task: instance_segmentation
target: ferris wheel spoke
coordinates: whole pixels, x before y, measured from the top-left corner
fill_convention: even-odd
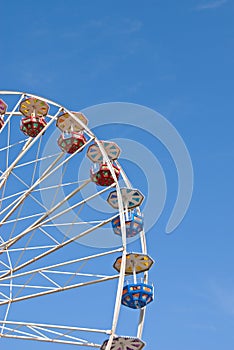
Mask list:
[[[69,335],[70,332],[71,334],[71,331],[68,331],[62,334],[59,332],[52,330],[46,331],[56,336],[55,340],[56,339],[63,337],[66,337],[68,339],[77,340],[84,343],[87,343],[87,341],[83,339],[78,339],[74,336]],[[41,327],[37,326],[35,327],[29,326],[30,329],[34,331],[34,332],[47,339],[49,339],[49,337],[42,333],[43,332],[40,332],[45,330]],[[40,330],[42,331],[39,331]]]
[[[4,200],[8,200],[12,198],[17,197],[15,200],[16,201],[11,202],[10,205],[2,210],[1,213],[2,214],[8,210],[19,200],[20,196],[21,195],[25,193],[25,189],[27,189],[29,189],[29,185],[24,181],[17,175],[12,171],[12,175],[22,184],[26,187],[25,188],[24,190],[18,192],[8,196],[2,198],[2,204]],[[47,210],[47,209],[37,198],[36,200],[35,195],[34,197],[30,191],[29,195],[33,200],[43,208]],[[31,191],[34,192],[38,192],[35,190]]]
[[[14,206],[14,210],[7,215],[10,215],[19,206],[20,202],[24,200],[28,195],[30,193],[43,181],[50,176],[71,159],[79,150],[73,154],[71,155],[58,165],[54,168],[54,167],[64,155],[64,153],[63,152],[59,154],[57,158],[50,165],[32,186],[27,189],[27,191],[23,191],[23,192],[22,196],[11,203],[8,207],[4,208],[1,212],[1,214],[5,213],[8,210],[13,206]],[[93,140],[94,139],[89,139],[83,147]],[[0,224],[5,221],[5,217],[1,222]],[[14,176],[15,176],[19,179],[15,173]],[[23,180],[20,179],[21,183]],[[4,176],[2,173],[2,177]],[[10,216],[6,216],[7,218]],[[46,159],[46,158],[47,157],[43,158]]]
[[[4,246],[8,249],[20,239],[33,230],[41,226],[44,219],[48,217],[50,215],[61,206],[71,198],[85,187],[92,180],[88,179],[81,186],[74,190],[61,201],[58,203],[53,207],[47,211],[37,220],[28,228],[19,234],[15,237],[5,242],[4,241]],[[3,224],[10,215],[9,216],[9,212],[4,218],[1,223]],[[16,203],[17,207],[18,207],[19,203]],[[11,211],[14,209],[13,207]]]
[[[35,231],[31,231],[33,232],[28,236],[27,241],[28,242],[24,242],[22,247],[14,248],[6,250],[2,250],[1,254],[4,256],[4,254],[12,254],[19,253],[19,255],[16,261],[15,262],[13,267],[6,264],[2,265],[8,268],[8,273],[11,269],[12,272],[19,264],[21,260],[22,261],[23,257],[26,256],[26,260],[29,260],[30,255],[27,254],[33,251],[37,251],[40,253],[44,251],[48,252],[48,250],[55,248],[60,244],[58,240],[50,234],[48,233],[43,229],[39,227],[40,232],[46,237],[47,241],[47,245],[45,245],[35,246],[35,242],[34,244],[33,241],[35,235]],[[0,280],[1,278],[3,276],[0,276]],[[4,274],[2,271],[2,275]],[[53,244],[50,243],[52,242]]]
[[[113,184],[94,194],[75,204],[66,209],[61,212],[60,212],[44,221],[42,222],[43,226],[47,223],[54,220],[72,210],[86,203],[94,198],[95,198],[106,192],[110,189],[114,187],[115,187],[116,184],[114,182]],[[91,222],[86,222],[89,223]],[[64,225],[63,223],[62,225]]]
[[[63,153],[61,153],[44,172],[33,185],[32,184],[29,188],[29,185],[27,190],[23,192],[23,194],[9,205],[1,211],[1,214],[5,213],[8,210],[13,206],[13,207],[6,215],[2,220],[0,224],[2,223],[10,217],[19,206],[27,197],[34,189],[36,187],[47,177],[50,175],[50,171],[59,160],[63,157]],[[13,174],[16,176],[18,175]]]
[[[44,213],[40,213],[29,215],[30,216],[21,217],[10,220],[5,221],[2,225],[12,224],[10,223],[12,223],[21,221],[29,219],[40,216],[45,213],[43,212]]]
[[[73,289],[86,286],[104,282],[116,279],[120,278],[119,277],[118,273],[117,275],[114,275],[101,278],[85,282],[74,284],[63,287],[55,288],[51,290],[43,291],[38,293],[30,294],[25,296],[19,297],[14,298],[14,296],[10,301],[11,303],[18,302],[34,298],[43,296],[60,292],[63,292]],[[3,305],[5,305],[9,303],[9,301],[2,301],[4,302],[0,302],[0,306]],[[24,285],[22,288],[24,289]]]
[[[53,245],[43,245],[39,246],[33,246],[27,247],[26,251],[27,249],[27,251],[34,250],[38,250],[47,249],[55,246]],[[24,251],[25,249],[25,247],[21,247],[19,248],[13,248],[8,250],[9,253],[16,253],[14,252]],[[57,244],[60,242],[55,243]]]
[[[33,167],[33,171],[31,175],[31,182],[30,186],[32,186],[34,182],[34,177],[35,179],[36,172],[38,165],[38,160],[40,152],[42,140],[42,138],[40,138],[38,144],[36,155],[34,163],[31,163],[31,165],[35,165]]]
[[[4,338],[27,339],[34,340],[38,340],[44,342],[51,342],[61,344],[68,344],[99,348],[100,348],[100,344],[94,343],[82,338],[80,338],[79,333],[93,333],[108,334],[111,332],[108,330],[76,327],[64,326],[45,324],[37,324],[24,322],[19,322],[5,321],[5,331],[0,337]]]
[[[52,155],[45,156],[40,158],[38,158],[34,160],[29,161],[24,163],[19,164],[15,166],[15,169],[17,169],[21,167],[24,167],[30,164],[30,165],[34,163],[43,162],[41,161],[47,160],[51,158],[57,157],[62,154],[60,153],[62,152],[57,152],[59,153],[56,153]]]
[[[10,301],[10,298],[5,294],[1,292],[0,291],[0,295],[5,299],[3,300],[7,300]]]
[[[84,221],[74,222],[70,221],[72,222],[57,223],[49,224],[44,224],[43,222],[43,227],[59,227],[64,226],[79,225],[77,226],[81,225],[85,225],[85,224],[87,225],[100,223],[103,221],[101,220],[93,220],[91,221]]]
[[[45,339],[49,339],[49,337],[41,332],[40,330],[39,332],[40,327],[36,327],[28,326],[29,330],[33,331],[34,332],[38,335],[40,336],[38,337],[41,337]]]
[[[52,283],[55,287],[59,288],[63,287],[61,285],[56,282],[51,278],[46,275],[45,273],[41,272],[38,273],[45,278],[47,280]]]
[[[20,270],[25,267],[39,260],[48,255],[53,253],[66,246],[72,242],[76,241],[88,234],[94,231],[110,222],[119,215],[117,214],[113,216],[90,228],[69,239],[64,241],[56,246],[41,254],[36,256],[35,257],[16,267],[1,276],[1,278],[3,278],[10,275],[10,274]],[[10,244],[8,241],[7,246],[12,245],[15,243],[10,242]],[[24,233],[24,235],[28,232]]]
[[[6,196],[5,196],[0,200],[3,202],[10,199],[15,197],[19,197],[21,194],[25,192],[25,190],[21,190],[23,191],[16,192],[10,195]],[[23,182],[18,176],[18,179],[22,184],[27,185],[25,182]],[[13,172],[12,174],[17,178],[17,174],[16,176]]]
[[[27,141],[27,139],[23,139],[17,142],[18,143],[11,144],[8,146],[6,146],[2,148],[0,148],[0,153],[8,149],[10,149],[17,146],[22,143],[26,143]],[[2,170],[1,173],[3,173]]]
[[[4,262],[0,260],[0,264],[7,268],[8,269],[10,269],[10,266],[5,263]]]
[[[54,161],[44,172],[33,185],[24,192],[20,198],[18,198],[14,201],[7,207],[2,210],[1,213],[2,214],[6,212],[8,210],[13,206],[13,207],[2,220],[1,219],[0,226],[6,220],[10,217],[10,216],[19,206],[32,191],[43,181],[50,176],[62,166],[68,162],[78,151],[77,151],[69,157],[67,158],[57,166],[54,169],[54,167],[64,155],[63,151]],[[91,139],[85,144],[87,144],[93,140]],[[88,181],[91,182],[91,179]]]
[[[74,259],[51,265],[42,267],[35,269],[23,272],[17,274],[15,273],[11,275],[13,276],[1,277],[0,280],[2,281],[13,280],[17,278],[25,276],[34,274],[34,275],[41,272],[44,273],[63,273],[63,270],[58,272],[57,270],[54,270],[62,267],[71,265],[76,264],[82,262],[90,261],[90,260],[99,258],[114,254],[118,252],[122,252],[122,247],[120,248],[93,255],[86,256],[81,258]]]
[[[14,284],[13,282],[12,286],[14,289],[18,288],[20,289],[17,295],[21,293],[23,289],[39,289],[44,290],[42,289],[48,290],[52,290],[56,289],[53,287],[49,287],[40,285],[20,284]],[[0,287],[4,288],[9,287],[9,284],[0,284]],[[16,296],[10,299],[9,297],[9,299],[11,302],[15,300],[16,300]],[[61,288],[61,286],[56,286],[59,288]]]
[[[118,249],[78,259],[57,264],[50,266],[46,266],[42,268],[24,272],[18,274],[14,274],[10,277],[0,278],[1,282],[0,287],[6,289],[11,283],[11,289],[15,290],[13,295],[11,292],[11,298],[3,296],[4,300],[1,300],[0,305],[8,304],[10,302],[25,300],[31,298],[48,294],[47,292],[42,292],[45,291],[58,292],[91,284],[108,281],[119,276],[109,276],[109,275],[92,272],[80,272],[85,266],[88,261],[94,259],[103,257],[107,255],[115,253],[122,250]],[[41,283],[36,285],[31,283],[33,280],[37,280],[37,273],[44,279],[41,279]],[[17,283],[18,279],[21,282],[23,277],[27,277],[24,283]],[[34,294],[27,294],[27,289],[31,291],[35,290]],[[64,270],[64,266],[70,266],[70,270]],[[71,283],[75,278],[79,283]],[[40,293],[36,293],[37,290]]]
[[[51,241],[56,245],[60,244],[59,243],[59,241],[54,237],[50,234],[44,229],[41,227],[37,228],[47,237],[48,237],[50,241]],[[49,249],[49,246],[48,247]]]
[[[49,271],[49,274],[58,278],[58,275],[63,277],[68,277],[68,280],[63,282],[59,284],[54,280],[46,275],[47,271],[45,271],[46,273],[42,273],[40,270],[39,274],[43,277],[45,283],[46,282],[50,282],[49,286],[41,284],[39,285],[30,284],[31,280],[31,279],[36,276],[34,274],[23,284],[12,283],[11,285],[15,290],[18,289],[15,295],[11,298],[7,297],[8,301],[14,301],[18,295],[20,295],[24,289],[33,289],[44,290],[59,291],[65,288],[66,287],[70,287],[74,286],[70,283],[71,281],[71,277],[73,278],[78,277],[89,278],[94,277],[92,278],[97,278],[98,280],[102,279],[109,280],[107,279],[112,279],[112,276],[96,274],[92,273],[68,272],[70,271]],[[0,286],[3,288],[9,287],[11,283],[0,283]],[[2,295],[5,299],[6,297],[6,296],[3,292]],[[87,282],[83,282],[81,283],[85,283]]]
[[[62,188],[73,185],[77,185],[83,182],[83,180],[81,180],[77,181],[69,182],[65,183],[61,183],[60,186]],[[39,189],[35,189],[34,192],[40,192],[56,188],[59,186],[57,184],[55,185],[44,187],[40,187]]]
[[[25,336],[29,337],[30,340],[30,336],[33,336],[32,340],[33,338],[34,340],[37,336],[36,340],[51,341],[56,342],[56,339],[61,338],[73,339],[73,340],[77,341],[82,345],[87,344],[86,340],[67,335],[66,333],[61,333],[54,331],[50,330],[46,330],[41,327],[33,326],[29,326],[28,324],[27,329],[28,327],[28,332],[22,331],[20,331],[16,329],[12,329],[8,327],[4,327],[8,332],[3,334],[2,337],[8,337],[8,336],[11,332],[19,334],[20,336],[12,336],[15,338],[22,338],[22,336]],[[53,340],[48,336],[39,331],[39,329],[41,329],[50,333],[50,335],[55,335],[55,337]],[[31,331],[34,333],[29,333]],[[69,332],[70,334],[69,330],[67,333]]]
[[[46,324],[26,322],[20,322],[6,321],[6,324],[11,325],[15,325],[21,327],[33,327],[45,329],[55,329],[67,331],[73,331],[88,332],[101,333],[110,334],[110,330],[106,329],[100,329],[80,327],[71,326],[59,325]],[[1,323],[1,319],[0,321]]]
[[[52,338],[53,339],[47,339],[38,337],[34,335],[33,336],[27,335],[29,336],[10,335],[6,335],[4,334],[0,336],[3,338],[9,338],[25,340],[31,340],[45,342],[49,342],[54,343],[71,345],[82,346],[97,348],[100,348],[101,344],[91,343],[85,343],[78,341],[77,341],[57,340]]]
[[[28,149],[28,148],[32,141],[32,139],[28,139],[22,149],[20,154],[19,155],[12,163],[2,174],[0,178],[1,182],[0,183],[0,190],[6,182],[8,178],[15,166],[26,152]]]

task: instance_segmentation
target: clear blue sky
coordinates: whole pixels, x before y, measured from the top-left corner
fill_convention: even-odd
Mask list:
[[[234,4],[231,0],[198,0],[112,1],[50,0],[32,1],[1,0],[1,59],[1,90],[15,90],[31,92],[59,102],[72,110],[82,109],[100,103],[117,101],[138,103],[156,110],[162,114],[173,124],[185,141],[193,163],[195,179],[193,198],[188,212],[181,224],[171,236],[164,235],[165,228],[176,192],[174,188],[157,225],[148,235],[150,254],[157,262],[151,277],[156,286],[156,301],[149,306],[143,340],[147,341],[147,349],[174,350],[221,350],[232,350],[234,346],[234,305],[233,248],[234,244],[233,227],[233,182],[234,140],[233,136],[234,26],[233,22]],[[18,348],[45,350],[51,348],[48,344],[18,342]],[[12,349],[14,342],[4,341],[4,350]]]

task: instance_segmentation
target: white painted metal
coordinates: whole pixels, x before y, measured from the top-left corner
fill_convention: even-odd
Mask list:
[[[145,307],[140,310],[139,320],[138,322],[137,337],[140,338],[142,337],[143,330],[145,318],[146,311],[146,307]],[[142,252],[143,254],[147,254],[147,248],[145,232],[144,229],[140,234],[141,246]],[[132,186],[125,172],[122,169],[122,176],[127,187],[128,188],[132,188]],[[144,283],[148,283],[148,271],[147,271],[145,272],[144,273]],[[137,209],[138,213],[140,213],[140,209],[138,207]],[[120,165],[117,161],[117,165],[120,166]]]
[[[92,221],[95,225],[70,238],[65,237],[60,241],[47,230],[55,225],[49,222],[75,208],[84,204],[88,201],[105,192],[108,189],[103,189],[96,194],[92,195],[51,217],[49,216],[75,195],[91,181],[86,181],[49,209],[44,208],[45,212],[28,215],[14,217],[15,213],[21,208],[28,196],[33,196],[38,191],[36,187],[52,174],[69,162],[75,155],[70,155],[64,161],[60,161],[64,155],[60,153],[57,157],[37,180],[32,182],[28,189],[15,194],[16,199],[3,209],[1,213],[6,215],[1,220],[0,225],[7,225],[33,219],[37,219],[21,232],[0,244],[0,257],[8,254],[8,263],[0,273],[0,286],[5,286],[11,290],[9,294],[0,293],[2,297],[0,305],[9,305],[4,319],[0,321],[1,332],[0,337],[43,341],[94,347],[100,348],[100,344],[93,343],[74,336],[67,335],[67,332],[83,331],[104,333],[110,336],[105,350],[110,350],[113,339],[116,335],[116,330],[119,316],[125,273],[127,248],[124,209],[121,191],[111,162],[102,143],[96,137],[86,124],[79,120],[76,115],[57,103],[35,95],[11,91],[0,91],[1,95],[18,95],[19,99],[13,109],[6,112],[7,118],[0,134],[9,122],[9,129],[11,117],[20,115],[17,109],[22,100],[26,97],[37,98],[57,108],[57,112],[53,115],[49,115],[50,120],[47,124],[46,130],[52,125],[61,111],[70,115],[72,119],[78,122],[89,137],[85,147],[92,141],[96,143],[104,161],[108,166],[115,183],[108,188],[116,187],[119,213],[107,219],[100,221]],[[11,303],[27,300],[49,294],[61,292],[79,287],[92,285],[114,279],[118,279],[118,284],[111,328],[107,330],[96,330],[89,328],[70,327],[22,322],[12,322],[7,319]],[[31,268],[31,264],[40,261],[88,234],[107,224],[116,216],[120,217],[122,236],[122,244],[120,248],[103,253],[62,262],[35,269]],[[87,273],[59,269],[64,267],[109,255],[122,251],[122,262],[119,275],[110,276],[101,274]],[[1,175],[2,180],[0,184],[4,191],[8,178],[12,176],[17,176],[23,184],[25,182],[13,171],[20,168],[24,169],[30,162],[19,163],[26,153],[35,145],[45,131],[45,128],[34,139],[22,140],[17,144],[23,143],[23,147],[14,161],[9,166],[9,151],[13,146],[8,138],[6,150],[7,154],[7,167]],[[47,244],[39,246],[27,246],[19,248],[17,244],[29,234],[28,243],[32,239],[33,233],[37,228],[54,244]],[[10,254],[29,252],[32,251],[39,252],[33,257],[15,266],[11,265]],[[23,284],[17,283],[17,278],[29,277],[39,274],[50,286],[40,284],[36,285],[27,283]],[[67,282],[63,285],[57,282],[55,277],[59,275],[71,277],[94,278],[85,282],[73,283]],[[13,287],[20,290],[35,289],[35,293],[31,293],[21,296],[12,296]],[[142,333],[144,318],[144,310],[140,314],[138,329],[138,338]],[[146,253],[145,236],[142,232],[141,237],[142,252]],[[36,171],[36,165],[46,158],[41,158],[38,153],[35,163],[33,181]],[[128,188],[132,188],[125,174],[121,168],[122,176]],[[14,194],[10,196],[2,196],[2,200],[8,200],[14,198]],[[53,186],[46,186],[40,190],[50,190]],[[144,280],[147,281],[147,273]],[[30,269],[25,271],[26,266]],[[0,152],[5,149],[1,147]],[[66,222],[60,225],[67,225]],[[12,215],[13,219],[9,220]],[[20,254],[19,260],[22,258]]]

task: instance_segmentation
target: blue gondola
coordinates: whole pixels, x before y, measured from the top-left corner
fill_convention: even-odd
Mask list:
[[[125,219],[126,231],[126,237],[128,238],[133,237],[140,233],[143,229],[143,216],[140,212],[139,215],[136,210],[133,210],[127,213],[128,218],[127,216]],[[121,229],[120,218],[119,216],[112,220],[112,226],[115,234],[120,235],[121,235]]]
[[[139,309],[144,307],[152,301],[153,301],[153,286],[148,284],[142,283],[131,283],[133,284],[128,284],[124,286],[122,294],[122,301],[121,299],[122,304],[128,307],[135,309]]]

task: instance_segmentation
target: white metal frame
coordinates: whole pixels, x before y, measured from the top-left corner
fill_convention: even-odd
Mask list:
[[[37,269],[33,269],[23,273],[22,269],[64,247],[111,221],[115,216],[99,222],[94,226],[71,238],[64,238],[61,242],[46,232],[46,227],[50,226],[48,216],[60,208],[63,204],[77,193],[90,182],[89,178],[63,200],[45,212],[26,217],[8,220],[20,207],[29,195],[35,200],[34,195],[37,186],[60,167],[67,163],[75,155],[73,154],[62,161],[64,153],[58,153],[56,158],[38,179],[26,190],[20,193],[0,214],[5,214],[0,222],[0,227],[10,222],[35,218],[37,219],[20,233],[6,241],[0,242],[0,263],[2,254],[7,253],[8,265],[0,273],[0,288],[9,288],[9,296],[0,292],[0,307],[7,304],[7,308],[4,319],[0,321],[0,338],[12,338],[43,341],[94,347],[100,347],[100,344],[91,343],[74,335],[78,331],[100,332],[109,335],[109,339],[106,350],[110,350],[113,339],[116,335],[116,330],[120,309],[122,292],[124,283],[127,248],[124,209],[119,184],[109,159],[102,144],[88,127],[79,120],[89,138],[85,146],[94,140],[98,146],[115,182],[112,186],[104,189],[67,209],[55,214],[53,219],[63,214],[67,211],[82,205],[96,196],[103,193],[112,187],[116,187],[118,201],[122,235],[122,247],[108,252],[73,260],[67,261]],[[102,330],[45,324],[41,324],[22,322],[13,322],[8,320],[8,314],[11,303],[59,292],[92,284],[104,282],[112,279],[118,279],[118,284],[111,329],[107,330]],[[104,275],[86,275],[87,278],[94,278],[81,283],[72,283],[72,279],[77,275],[85,277],[83,273],[66,270],[60,268],[75,266],[79,263],[117,252],[122,252],[122,262],[119,274],[110,276]],[[33,247],[38,254],[31,259],[13,268],[11,262],[10,255],[14,250],[15,244],[37,228],[49,238],[51,243],[45,246]],[[10,129],[10,119],[15,115],[21,115],[17,110],[21,101],[27,96],[37,98],[57,108],[57,112],[53,115],[49,115],[50,121],[46,124],[47,129],[54,122],[61,111],[67,113],[77,121],[76,115],[57,103],[41,97],[23,92],[5,91],[0,91],[0,95],[18,95],[19,99],[12,111],[6,113],[6,120],[0,134],[7,125]],[[15,176],[14,171],[19,166],[19,162],[22,158],[39,139],[46,129],[44,129],[35,138],[20,142],[23,146],[15,160],[10,165],[7,154],[7,169],[0,174],[0,186],[3,190],[8,178],[11,174]],[[41,275],[51,286],[36,285],[30,284],[25,285],[14,283],[15,279],[24,276],[33,276],[37,274]],[[12,297],[12,288],[36,290],[34,292],[20,297]],[[143,329],[145,314],[145,307],[140,312],[137,337],[141,338]],[[59,285],[53,277],[58,274],[67,275],[69,279],[65,285]],[[141,239],[142,252],[146,253],[146,244],[144,232],[141,232]],[[121,174],[127,187],[131,187],[129,180],[119,164]],[[12,146],[7,139],[6,153]],[[147,283],[148,275],[146,271],[144,279]],[[29,249],[25,246],[22,251]]]

